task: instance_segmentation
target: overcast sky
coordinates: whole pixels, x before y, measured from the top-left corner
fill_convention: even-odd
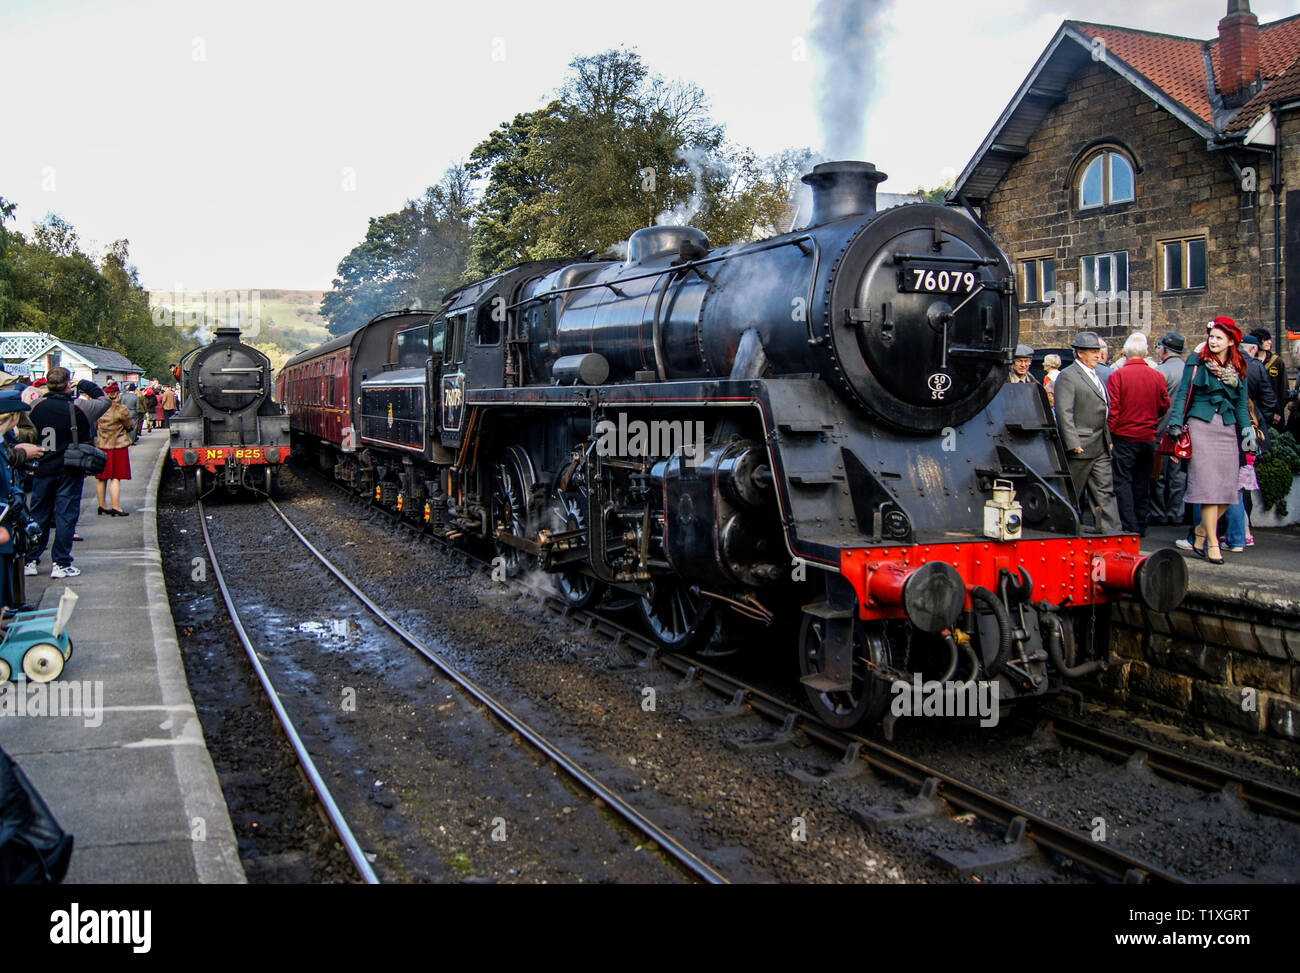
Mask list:
[[[328,288],[339,259],[364,236],[367,218],[392,211],[421,192],[500,123],[537,106],[561,83],[569,60],[617,45],[635,46],[653,71],[700,84],[732,140],[766,154],[790,147],[827,145],[816,113],[818,74],[829,61],[809,38],[817,0],[700,0],[672,3],[483,0],[477,3],[325,2],[77,2],[73,0],[6,0],[0,8],[0,45],[6,91],[0,122],[0,195],[18,204],[19,228],[56,211],[95,248],[126,236],[145,285],[151,289]],[[1227,0],[897,0],[877,18],[879,59],[868,104],[864,156],[891,176],[882,189],[899,192],[936,185],[963,167],[1063,20],[1074,18],[1204,38],[1213,37]],[[1262,23],[1293,14],[1292,0],[1252,3]]]

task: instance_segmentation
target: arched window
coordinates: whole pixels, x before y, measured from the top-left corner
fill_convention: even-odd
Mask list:
[[[1133,201],[1135,197],[1134,163],[1122,152],[1110,146],[1097,151],[1080,166],[1077,187],[1078,209],[1086,209]]]

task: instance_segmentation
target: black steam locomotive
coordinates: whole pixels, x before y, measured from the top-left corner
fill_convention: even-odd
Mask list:
[[[273,400],[270,360],[258,350],[241,342],[239,327],[219,327],[212,342],[189,351],[180,361],[181,404],[170,423],[170,458],[182,473],[195,496],[201,497],[222,485],[228,490],[250,489],[273,494],[281,464],[288,460],[291,444],[289,419],[283,408]]]
[[[899,683],[919,679],[959,689],[995,683],[1000,700],[1039,696],[1106,662],[1095,608],[1130,591],[1161,610],[1178,603],[1186,587],[1185,566],[1175,554],[1140,557],[1137,537],[1086,535],[1046,396],[1036,384],[1005,384],[1019,325],[1012,268],[983,227],[963,211],[926,204],[875,211],[876,184],[886,177],[867,163],[820,164],[805,178],[815,197],[810,225],[760,242],[712,249],[704,233],[691,227],[653,226],[633,233],[625,260],[526,263],[452,293],[437,314],[386,314],[360,332],[291,361],[280,379],[295,431],[341,479],[445,533],[491,539],[507,571],[535,563],[576,607],[610,591],[637,599],[649,631],[664,644],[684,646],[734,623],[768,626],[796,617],[803,686],[821,718],[840,727],[884,717]],[[327,373],[334,414],[323,397]]]

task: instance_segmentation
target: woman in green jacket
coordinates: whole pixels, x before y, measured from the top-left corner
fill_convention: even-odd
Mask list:
[[[1201,526],[1195,530],[1192,552],[1216,565],[1224,563],[1216,531],[1219,517],[1238,500],[1240,464],[1239,449],[1252,454],[1257,449],[1247,407],[1246,364],[1237,348],[1243,334],[1231,318],[1217,317],[1207,327],[1207,340],[1199,350],[1188,355],[1180,388],[1173,401],[1168,426],[1170,437],[1178,438],[1185,424],[1192,444],[1185,503],[1201,503]]]

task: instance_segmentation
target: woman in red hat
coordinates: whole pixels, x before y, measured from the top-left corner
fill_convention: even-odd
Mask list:
[[[96,422],[97,438],[96,446],[107,454],[107,460],[104,470],[96,476],[96,490],[99,515],[128,516],[128,512],[120,510],[120,482],[131,478],[128,450],[134,425],[129,411],[121,401],[119,386],[113,381],[103,389],[110,402],[110,406]],[[106,486],[111,507],[105,508],[105,498]]]
[[[1188,355],[1180,387],[1173,401],[1167,430],[1176,440],[1185,424],[1192,444],[1185,503],[1201,504],[1201,525],[1195,529],[1192,551],[1215,565],[1224,563],[1216,531],[1219,517],[1238,500],[1241,450],[1253,454],[1257,447],[1247,408],[1246,363],[1237,349],[1243,332],[1229,317],[1218,317],[1208,324],[1206,342],[1199,350]]]

